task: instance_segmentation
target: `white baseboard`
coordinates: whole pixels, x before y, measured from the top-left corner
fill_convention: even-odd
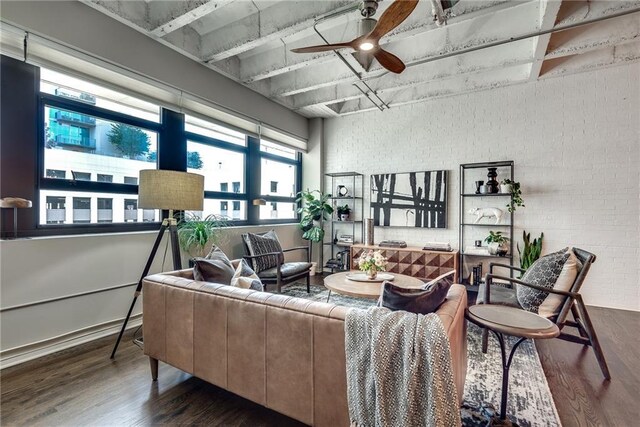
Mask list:
[[[0,370],[69,348],[113,334],[118,333],[124,319],[115,320],[92,326],[74,331],[33,343],[5,350],[0,353]],[[142,324],[142,313],[131,316],[127,326],[127,330],[138,327]],[[104,357],[110,357],[106,353]]]

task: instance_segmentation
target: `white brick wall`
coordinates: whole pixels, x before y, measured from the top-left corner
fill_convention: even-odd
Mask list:
[[[458,247],[458,214],[459,164],[480,161],[515,160],[516,179],[522,183],[526,207],[515,214],[515,235],[520,242],[523,228],[535,235],[545,232],[544,252],[549,252],[571,244],[594,252],[598,257],[583,288],[583,293],[588,304],[635,310],[640,310],[640,172],[640,110],[639,63],[617,67],[399,107],[383,112],[371,112],[325,121],[325,170],[329,172],[353,170],[366,174],[365,212],[368,212],[368,188],[370,173],[401,172],[441,169],[449,169],[449,227],[445,230],[421,230],[409,228],[376,229],[376,239],[400,239],[419,246],[428,241],[448,241]]]

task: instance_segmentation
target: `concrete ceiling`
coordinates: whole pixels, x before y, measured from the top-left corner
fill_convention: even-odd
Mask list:
[[[430,2],[422,0],[410,17],[381,41],[381,45],[404,61],[408,68],[400,75],[389,73],[375,61],[368,71],[364,70],[348,49],[336,53],[298,54],[290,52],[292,48],[325,43],[313,29],[317,19],[337,11],[349,11],[318,23],[317,30],[331,43],[350,40],[356,37],[360,15],[357,1],[337,0],[196,0],[178,1],[156,0],[80,0],[87,4],[266,96],[308,117],[333,117],[503,86],[640,60],[640,12],[465,53],[456,53],[524,35],[553,29],[640,8],[640,1],[604,0],[461,0],[451,9],[452,15],[445,26],[437,26],[432,19]],[[391,0],[379,1],[377,19],[390,4]],[[344,62],[348,62],[359,75],[354,74]]]

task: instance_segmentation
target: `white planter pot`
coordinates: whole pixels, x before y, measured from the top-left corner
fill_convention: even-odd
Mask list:
[[[500,187],[500,192],[506,194],[510,194],[512,190],[512,185],[510,184],[501,184]]]
[[[314,276],[316,274],[317,262],[311,262],[310,276]]]

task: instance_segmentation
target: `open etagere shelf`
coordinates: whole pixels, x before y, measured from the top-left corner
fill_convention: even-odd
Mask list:
[[[484,198],[496,198],[496,204],[499,200],[501,210],[507,210],[506,206],[509,202],[511,195],[503,193],[476,194],[470,191],[467,181],[467,174],[482,169],[495,168],[502,169],[503,173],[498,175],[498,182],[505,178],[504,170],[508,168],[508,177],[514,182],[514,161],[499,161],[497,162],[489,162],[460,164],[460,178],[459,229],[460,259],[458,265],[459,270],[458,275],[462,283],[466,285],[468,290],[477,292],[478,287],[469,282],[465,274],[465,262],[469,263],[475,259],[495,258],[497,262],[513,265],[513,255],[514,251],[513,234],[514,214],[507,211],[503,217],[503,221],[508,219],[508,223],[493,224],[487,223],[475,224],[464,219],[468,210],[473,207],[468,200],[480,201]],[[504,236],[509,238],[509,251],[506,256],[469,254],[464,251],[469,242],[465,241],[475,227],[485,230],[487,235],[490,228],[501,230]],[[486,183],[486,172],[483,178]]]
[[[330,226],[325,235],[325,240],[322,245],[330,247],[331,260],[335,260],[341,253],[341,258],[344,264],[344,268],[340,269],[332,265],[323,266],[333,272],[338,271],[348,270],[350,261],[349,253],[352,244],[361,242],[363,237],[363,221],[364,215],[363,206],[364,184],[364,175],[357,172],[342,172],[338,173],[326,173],[325,176],[330,179],[330,188],[329,193],[334,194],[331,198],[331,203],[335,210],[339,206],[347,204],[351,209],[351,216],[350,220],[344,221],[339,220],[335,211],[332,218],[329,222]],[[354,240],[350,243],[346,243],[335,240],[343,235],[350,235]],[[348,191],[347,196],[339,196],[336,188],[340,185],[345,186]]]

